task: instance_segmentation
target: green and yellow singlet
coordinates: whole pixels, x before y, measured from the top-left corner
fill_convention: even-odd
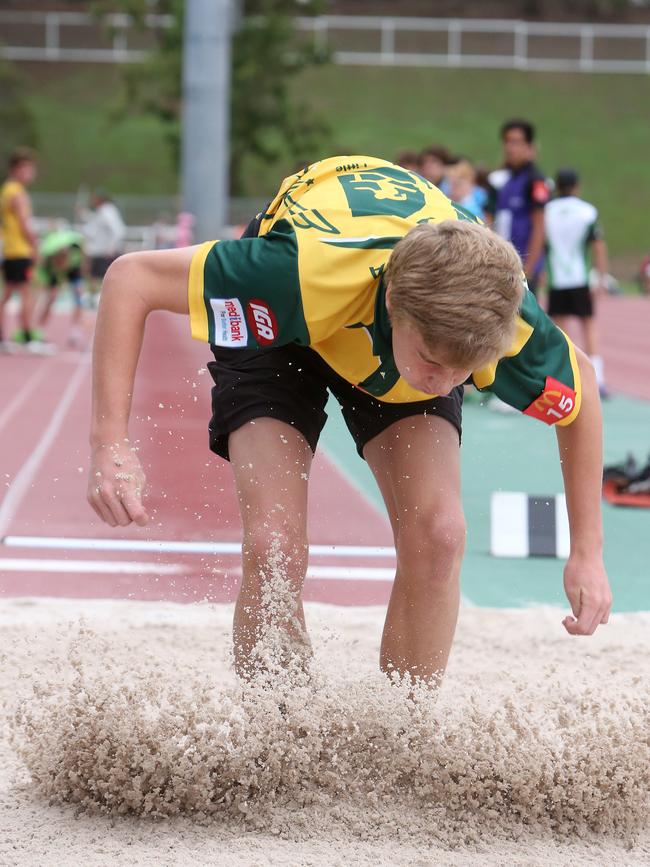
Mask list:
[[[384,273],[394,245],[418,223],[474,218],[422,177],[383,160],[362,155],[324,159],[285,180],[262,217],[259,237],[201,244],[194,255],[190,269],[189,296],[192,336],[220,347],[251,349],[295,343],[312,347],[339,376],[385,402],[412,402],[432,397],[410,387],[399,375],[392,354],[391,328],[385,304]],[[551,423],[569,424],[579,411],[580,393],[579,375],[573,345],[540,309],[531,293],[527,291],[520,311],[515,342],[507,354],[497,362],[473,372],[471,379],[478,389],[492,391],[512,406]]]

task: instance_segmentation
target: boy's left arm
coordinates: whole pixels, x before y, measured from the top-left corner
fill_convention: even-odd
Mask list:
[[[570,425],[556,427],[569,519],[571,543],[570,555],[564,570],[564,587],[574,615],[565,617],[563,624],[571,635],[592,635],[599,624],[607,624],[612,602],[612,597],[602,557],[603,539],[601,512],[602,461],[602,423],[597,383],[593,369],[587,357],[575,348],[582,384],[582,399],[579,413]]]

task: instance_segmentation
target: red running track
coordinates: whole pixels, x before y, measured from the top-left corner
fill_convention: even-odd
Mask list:
[[[85,501],[90,383],[90,354],[61,351],[51,358],[25,355],[0,356],[0,459],[4,495],[0,505],[0,594],[149,599],[230,601],[235,598],[240,576],[237,552],[206,553],[19,547],[27,537],[54,540],[51,544],[66,545],[65,539],[230,543],[241,540],[239,515],[229,465],[209,452],[207,442],[211,378],[205,369],[210,349],[191,340],[184,319],[156,314],[149,319],[134,397],[131,436],[138,440],[149,483],[148,507],[151,523],[145,528],[111,528],[99,521]],[[392,538],[387,522],[320,452],[315,460],[310,483],[310,543],[320,546],[391,546]],[[340,552],[327,550],[312,555],[305,591],[306,599],[345,604],[373,604],[387,601],[394,559],[391,553],[358,551],[344,557]],[[53,339],[62,344],[62,321],[57,319],[52,328]]]
[[[240,540],[240,522],[229,466],[207,450],[210,380],[204,366],[209,357],[208,348],[191,340],[183,319],[158,314],[149,321],[134,397],[132,437],[138,440],[149,481],[148,506],[152,519],[146,528],[111,528],[99,522],[85,500],[90,383],[89,355],[62,351],[54,357],[0,356],[0,539],[0,595],[48,596],[230,601],[235,598],[239,579],[238,554],[232,552],[206,553],[19,547],[12,544],[31,536],[55,541],[47,544],[67,545],[66,539],[142,542],[203,541],[227,546]],[[312,555],[305,598],[341,604],[382,604],[388,599],[394,557],[368,549],[393,544],[388,523],[320,452],[314,463],[310,485],[310,542],[322,546],[367,546],[366,550],[350,553],[326,551]],[[599,321],[608,382],[612,390],[650,400],[650,298],[604,298],[599,305]],[[58,317],[52,327],[52,338],[63,346],[63,319]]]

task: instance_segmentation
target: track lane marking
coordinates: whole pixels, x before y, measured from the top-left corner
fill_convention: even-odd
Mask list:
[[[14,414],[32,393],[48,371],[48,365],[44,363],[35,370],[25,383],[21,384],[17,393],[0,414],[0,432],[4,428],[7,423]]]
[[[99,538],[18,536],[7,535],[1,541],[5,547],[37,549],[90,550],[101,551],[124,551],[128,552],[145,551],[164,553],[210,554],[241,555],[241,542],[180,541],[172,540],[103,539]],[[357,558],[362,557],[395,559],[395,548],[388,546],[367,546],[310,544],[310,552],[312,556]]]
[[[0,575],[4,572],[39,572],[68,573],[135,574],[179,574],[186,570],[182,564],[165,564],[134,561],[71,560],[64,559],[0,558]]]
[[[38,470],[41,463],[58,434],[60,430],[68,410],[78,391],[88,371],[90,362],[89,356],[84,356],[77,369],[73,374],[66,387],[56,409],[52,415],[41,438],[32,452],[10,484],[4,498],[0,504],[0,538],[4,535],[30,486]]]

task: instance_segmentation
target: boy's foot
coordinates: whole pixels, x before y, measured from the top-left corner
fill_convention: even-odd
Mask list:
[[[57,348],[54,344],[45,342],[41,340],[31,340],[24,345],[26,352],[36,355],[45,355],[49,356],[54,354],[57,352]]]
[[[17,345],[12,341],[4,341],[0,340],[0,354],[15,354],[18,350]]]

